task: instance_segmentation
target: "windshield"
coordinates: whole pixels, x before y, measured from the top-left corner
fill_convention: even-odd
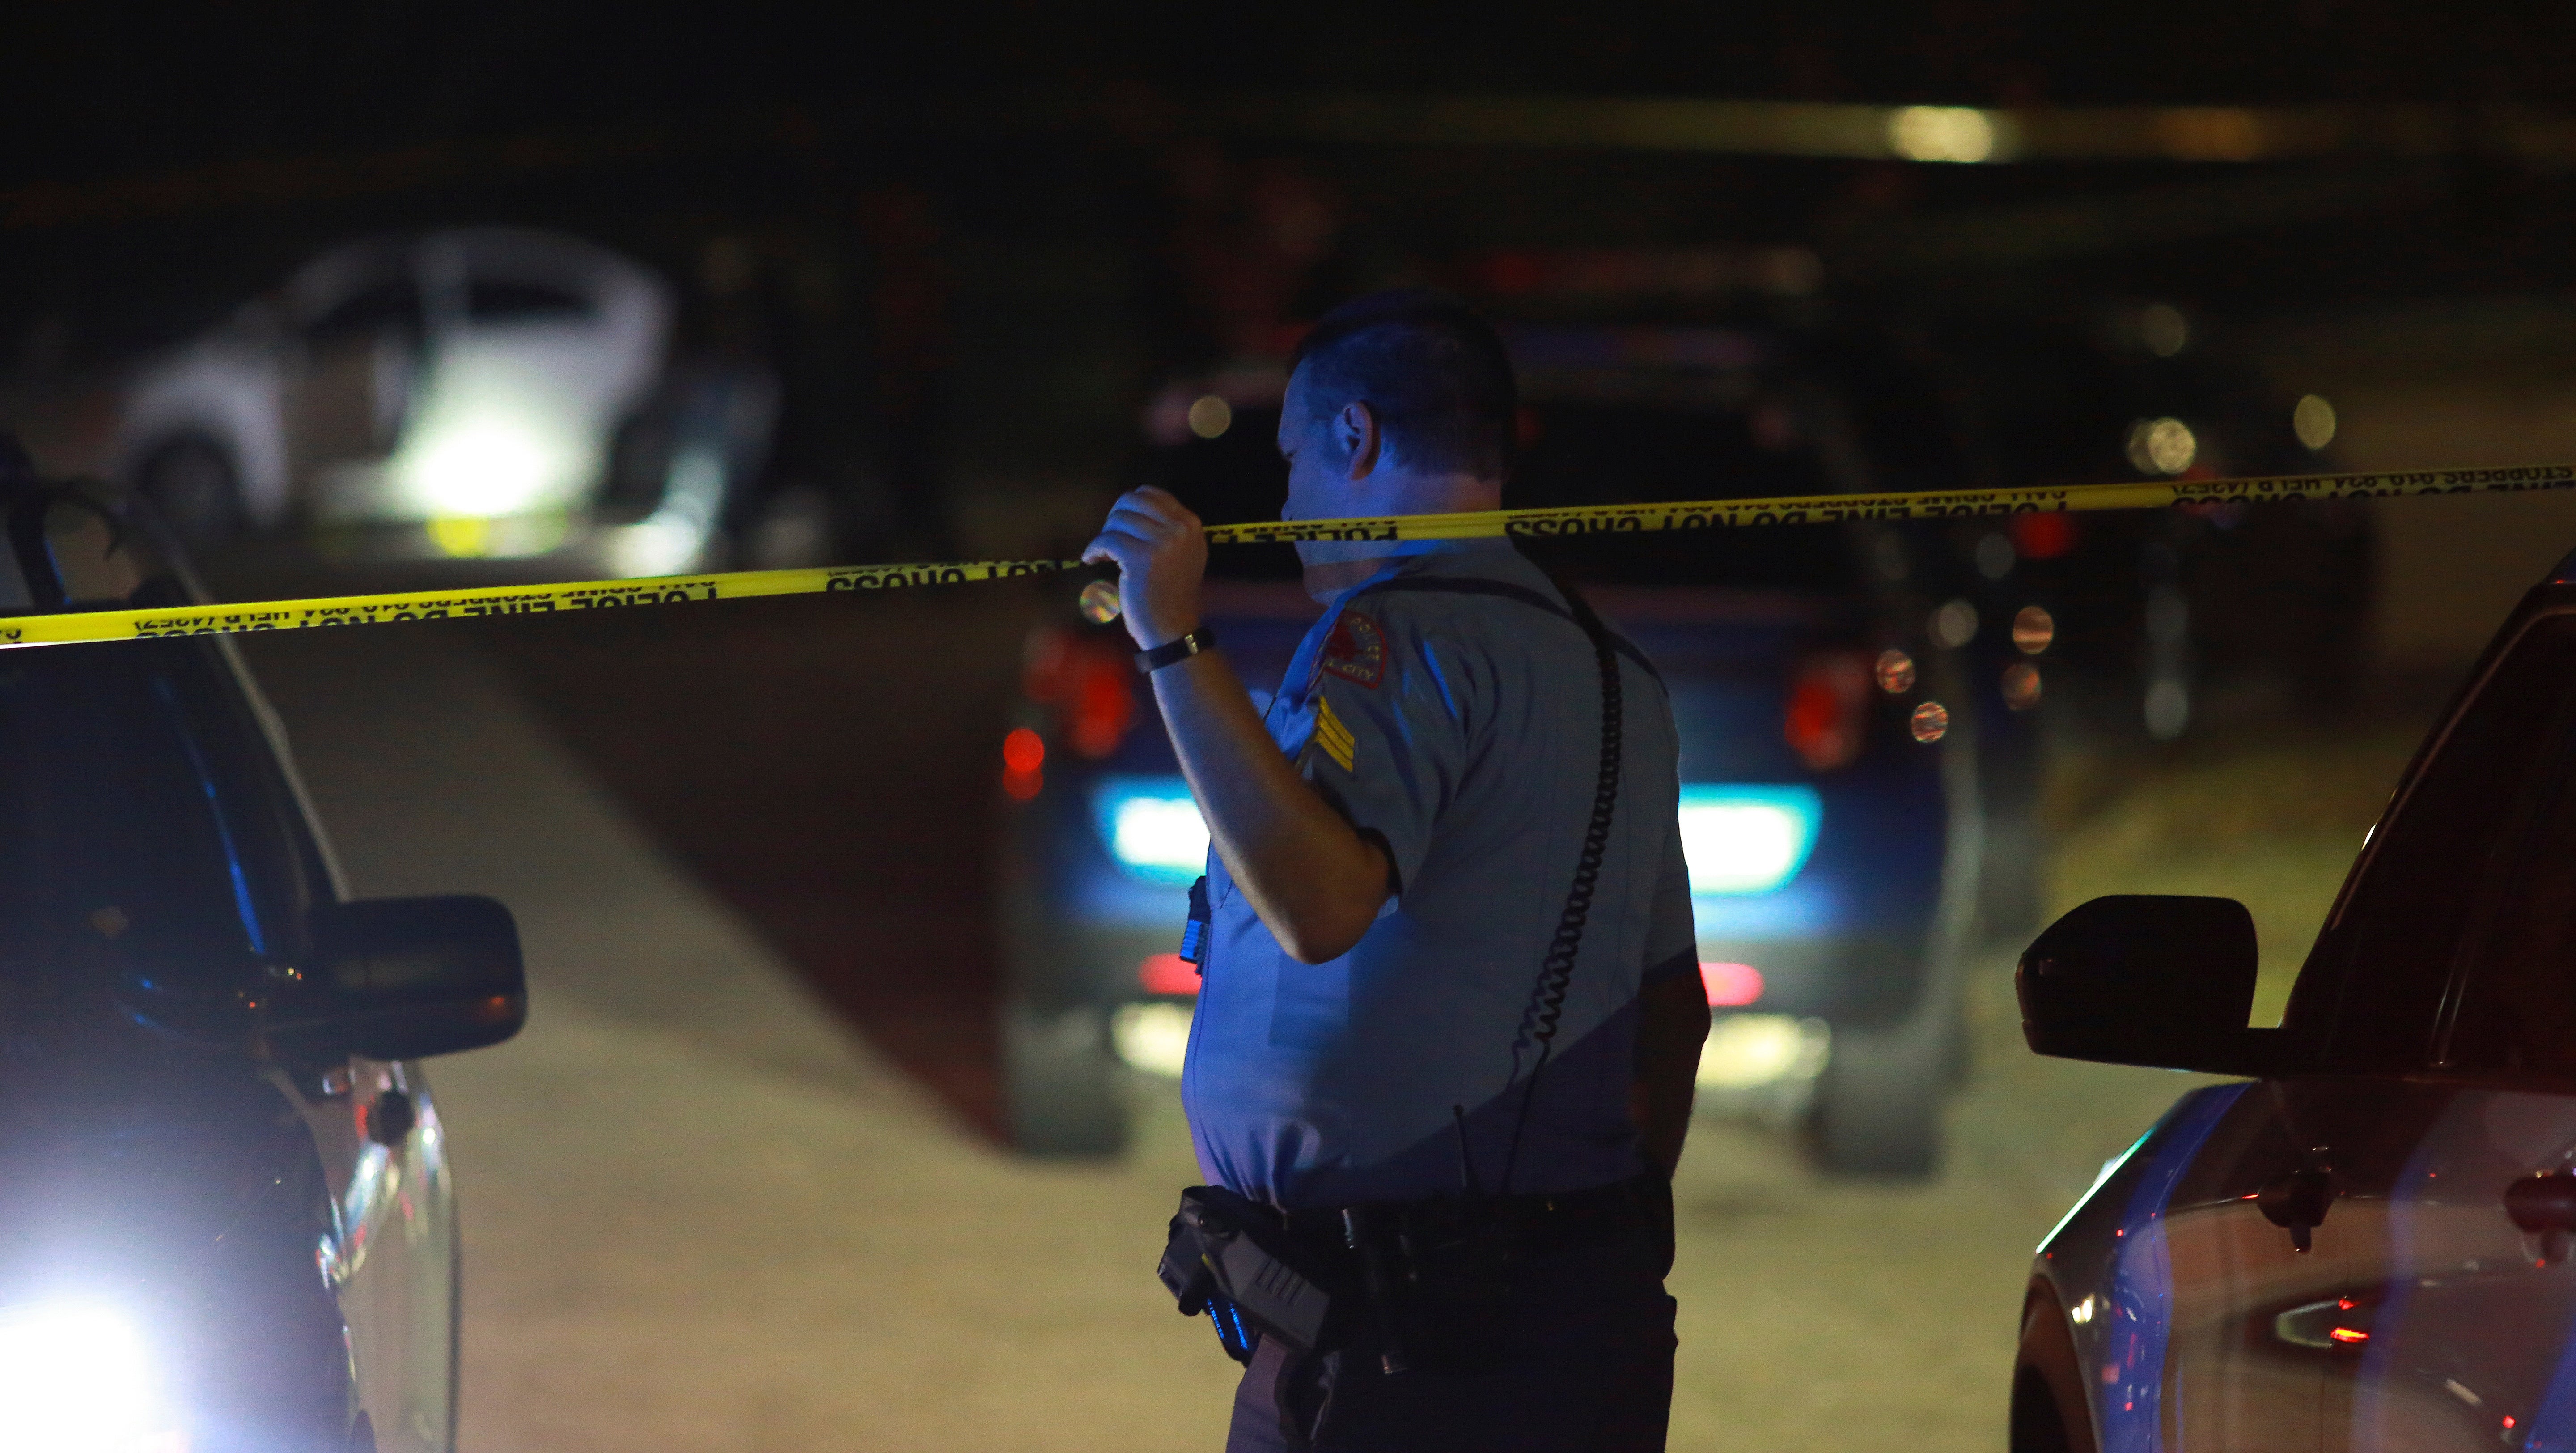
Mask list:
[[[40,980],[140,994],[176,1013],[191,1003],[216,1011],[228,1008],[270,957],[294,952],[280,935],[300,918],[305,892],[273,767],[222,656],[209,643],[176,640],[0,651],[0,994]]]

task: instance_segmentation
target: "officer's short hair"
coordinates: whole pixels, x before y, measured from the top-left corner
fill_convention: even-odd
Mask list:
[[[1518,392],[1508,353],[1492,326],[1459,301],[1426,289],[1401,289],[1365,295],[1333,308],[1300,341],[1290,359],[1290,373],[1307,367],[1308,402],[1319,414],[1329,414],[1354,401],[1368,403],[1393,451],[1413,468],[1500,480],[1510,473]]]

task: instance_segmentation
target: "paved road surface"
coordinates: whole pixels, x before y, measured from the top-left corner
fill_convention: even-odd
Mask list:
[[[888,600],[815,611],[335,633],[257,639],[256,656],[357,887],[368,893],[488,891],[517,908],[530,953],[534,1015],[521,1040],[436,1067],[467,1209],[466,1447],[474,1453],[568,1450],[1209,1449],[1219,1445],[1231,1370],[1203,1330],[1162,1303],[1150,1270],[1176,1187],[1195,1179],[1170,1091],[1140,1083],[1145,1129],[1129,1162],[1103,1170],[1032,1167],[990,1147],[988,1050],[971,1021],[989,989],[974,883],[943,883],[979,833],[994,717],[1022,619],[1014,610]],[[1952,1171],[1917,1190],[1819,1184],[1777,1136],[1703,1125],[1679,1184],[1682,1361],[1672,1446],[1683,1449],[1996,1449],[2025,1258],[2099,1165],[2186,1085],[2180,1076],[2043,1062],[2020,1052],[2001,963],[1977,978],[1979,1075],[1957,1112]]]

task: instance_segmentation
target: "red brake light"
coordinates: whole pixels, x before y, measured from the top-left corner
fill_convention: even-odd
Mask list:
[[[1044,739],[1031,728],[1017,728],[1007,735],[1002,749],[1006,770],[1018,773],[1036,772],[1043,766],[1045,755]]]
[[[1200,988],[1199,968],[1177,954],[1166,953],[1148,957],[1140,963],[1138,977],[1140,986],[1148,993],[1165,995],[1196,996]]]
[[[1020,727],[1006,734],[1002,749],[1005,770],[1003,778],[1004,791],[1015,801],[1029,801],[1043,789],[1043,765],[1046,756],[1044,738],[1032,728]]]
[[[1701,961],[1700,968],[1709,1004],[1713,1007],[1740,1007],[1758,1002],[1765,990],[1764,979],[1758,969],[1748,964]]]
[[[1872,678],[1870,660],[1856,653],[1837,653],[1808,658],[1792,680],[1784,723],[1784,738],[1805,764],[1818,772],[1844,767],[1858,756],[1865,739]]]

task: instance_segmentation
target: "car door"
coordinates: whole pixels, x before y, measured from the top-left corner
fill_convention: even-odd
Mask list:
[[[2523,1447],[2545,1405],[2576,1299],[2562,1266],[2537,1267],[2501,1202],[2512,1181],[2576,1157],[2576,981],[2566,957],[2576,925],[2576,758],[2576,617],[2542,611],[2519,618],[2391,806],[2294,991],[2291,1012],[2319,1047],[2318,1074],[2279,1086],[2285,1116],[2325,1176],[2319,1271],[2314,1298],[2271,1310],[2269,1356],[2304,1360],[2318,1375],[2319,1445],[2327,1451]],[[2561,1415],[2576,1434],[2576,1381]]]
[[[361,1404],[379,1449],[409,1453],[443,1453],[453,1445],[454,1230],[439,1130],[414,1066],[357,1057],[324,1073],[298,1099],[320,1152],[333,1205],[319,1263],[342,1309]]]
[[[2441,981],[2437,1000],[2409,1003],[2404,1025],[2348,1010],[2339,1055],[2380,1057],[2407,1077],[2376,1096],[2401,1108],[2381,1138],[2413,1131],[2403,1157],[2382,1159],[2342,1187],[2362,1252],[2338,1298],[2353,1332],[2332,1365],[2322,1405],[2328,1450],[2418,1450],[2576,1446],[2576,1366],[2567,1360],[2576,1319],[2576,1281],[2561,1246],[2524,1234],[2504,1209],[2515,1183],[2576,1165],[2576,616],[2542,613],[2530,620],[2489,678],[2446,755],[2484,750],[2499,762],[2424,785],[2446,795],[2419,810],[2425,821],[2463,820],[2449,882],[2435,884],[2457,926],[2448,945],[2423,944],[2421,971]],[[2427,912],[2425,893],[2392,883],[2387,902],[2355,905],[2354,963],[2372,959],[2371,924]]]
[[[2576,681],[2576,620],[2543,616],[2490,658],[2475,690],[2437,732],[2371,840],[2300,977],[2279,1034],[2281,1072],[2240,1092],[2175,1181],[2156,1230],[2169,1301],[2161,1428],[2166,1446],[2190,1451],[2445,1447],[2427,1428],[2458,1423],[2457,1409],[2484,1414],[2479,1382],[2395,1372],[2410,1317],[2420,1333],[2448,1323],[2422,1306],[2427,1281],[2488,1276],[2514,1259],[2514,1231],[2496,1208],[2511,1158],[2463,1137],[2490,1125],[2494,1112],[2437,1069],[2438,1030],[2454,1001],[2454,974],[2493,919],[2491,886],[2529,828],[2527,807],[2566,737]],[[2514,1110],[2521,1147],[2550,1112],[2535,1105]]]
[[[2105,1430],[2126,1426],[2137,1432],[2124,1446],[2208,1453],[2285,1453],[2318,1448],[2317,1404],[2323,1371],[2316,1358],[2279,1335],[2283,1316],[2335,1300],[2350,1222],[2329,1217],[2302,1241],[2262,1212],[2266,1188],[2321,1173],[2317,1085],[2272,1079],[2233,1091],[2161,1201],[2127,1217],[2118,1265],[2141,1324],[2152,1323],[2155,1300],[2163,1301],[2164,1340],[2161,1389],[2142,1387],[2126,1356],[2098,1392]],[[2162,1393],[2151,1442],[2127,1403],[2150,1389]]]
[[[368,274],[302,324],[282,401],[290,471],[295,490],[306,507],[326,517],[366,513],[381,486],[380,465],[400,440],[410,410],[423,339],[422,299],[417,283],[406,271]]]

